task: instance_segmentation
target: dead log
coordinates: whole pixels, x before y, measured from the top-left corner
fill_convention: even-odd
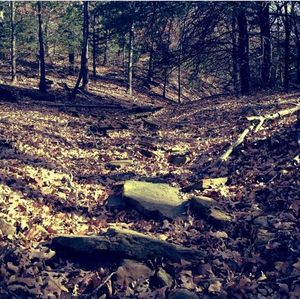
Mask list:
[[[179,261],[182,259],[195,262],[201,260],[204,256],[204,252],[202,251],[175,245],[166,241],[163,241],[151,236],[146,235],[132,230],[119,228],[110,228],[107,232],[98,236],[72,236],[66,235],[58,236],[53,238],[51,247],[58,252],[67,252],[70,254],[74,253],[78,254],[89,255],[97,254],[115,258],[117,256],[121,258],[125,257],[137,260],[146,260],[150,258],[158,258],[158,257],[173,261]]]
[[[232,153],[234,149],[240,145],[245,139],[248,134],[253,131],[255,133],[259,131],[263,125],[265,121],[276,119],[276,118],[286,116],[297,112],[300,111],[300,104],[299,104],[294,107],[286,109],[280,110],[279,112],[273,113],[268,114],[260,116],[253,116],[247,117],[247,120],[251,122],[251,124],[241,133],[237,139],[227,150],[220,158],[221,163],[222,162],[227,161],[229,157]]]

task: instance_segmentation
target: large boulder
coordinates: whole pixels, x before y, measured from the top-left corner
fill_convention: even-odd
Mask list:
[[[132,230],[114,227],[116,228],[111,228],[105,233],[99,236],[83,236],[63,235],[57,236],[53,238],[51,247],[56,251],[62,253],[67,252],[71,255],[74,254],[89,255],[98,254],[102,256],[115,258],[116,256],[126,258],[137,260],[146,260],[149,258],[164,258],[173,261],[179,261],[182,259],[190,261],[198,261],[202,259],[204,255],[203,251],[193,249],[175,245],[166,241],[162,241],[152,236],[146,235]]]
[[[159,216],[168,218],[173,219],[183,214],[185,210],[185,208],[187,201],[183,200],[180,196],[178,188],[172,187],[167,184],[157,183],[142,182],[138,181],[130,180],[124,183],[123,192],[123,196],[125,200],[139,211],[147,216]]]

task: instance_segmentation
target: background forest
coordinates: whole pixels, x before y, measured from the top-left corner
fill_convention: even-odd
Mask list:
[[[175,1],[0,1],[0,298],[7,299],[100,299],[138,298],[143,299],[164,299],[231,298],[235,299],[300,298],[300,175],[300,35],[300,2],[286,1]]]
[[[23,63],[31,63],[36,70],[39,60],[43,59],[49,67],[59,70],[61,67],[68,68],[71,75],[78,68],[85,37],[87,50],[89,74],[93,76],[102,75],[96,67],[101,66],[117,67],[127,80],[127,89],[131,93],[132,77],[142,80],[139,84],[152,88],[165,97],[170,84],[174,84],[178,93],[172,97],[180,102],[185,96],[199,94],[207,95],[232,92],[242,94],[262,88],[267,89],[284,87],[285,90],[300,83],[300,68],[299,3],[294,2],[206,2],[92,2],[86,5],[86,19],[83,24],[84,14],[82,4],[78,2],[41,2],[42,42],[42,50],[38,38],[38,4],[31,2],[2,2],[0,7],[1,13],[1,40],[0,53],[2,60],[10,61],[16,67],[16,71],[21,71]]]

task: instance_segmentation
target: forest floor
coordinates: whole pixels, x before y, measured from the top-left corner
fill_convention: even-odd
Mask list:
[[[298,93],[265,95],[259,94],[238,99],[230,96],[184,102],[179,104],[158,97],[155,88],[149,93],[146,88],[137,90],[132,98],[125,94],[125,83],[110,70],[107,75],[91,81],[90,95],[78,95],[77,100],[62,102],[40,102],[25,98],[15,103],[1,101],[0,106],[0,298],[173,298],[175,289],[187,289],[202,298],[300,298],[299,147],[297,141],[296,114],[266,122],[260,131],[251,135],[230,157],[229,161],[216,168],[206,167],[218,158],[248,125],[247,116],[271,113],[293,106],[300,98]],[[137,231],[176,244],[205,251],[205,256],[197,265],[184,260],[173,262],[162,259],[144,260],[142,264],[133,264],[133,269],[120,273],[120,259],[104,260],[89,256],[73,259],[67,253],[60,257],[48,247],[53,237],[60,234],[83,235],[97,235],[106,231],[112,224]],[[231,221],[216,223],[207,218],[203,218],[189,210],[186,215],[172,220],[147,217],[132,208],[115,209],[106,205],[109,196],[120,194],[123,183],[128,180],[135,180],[169,184],[181,188],[181,195],[188,199],[196,195],[213,198],[222,210],[231,215]],[[205,178],[228,177],[228,182],[196,190],[187,188]],[[168,272],[170,283],[160,284],[153,278],[158,269]],[[186,161],[173,164],[171,157],[175,151],[185,152]],[[125,167],[111,167],[111,160],[131,160]],[[20,80],[23,86],[36,85],[37,79]],[[75,77],[65,77],[68,86],[73,86]],[[54,74],[54,89],[59,80]]]

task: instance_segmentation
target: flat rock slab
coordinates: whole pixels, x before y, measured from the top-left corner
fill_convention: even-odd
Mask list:
[[[143,182],[130,180],[124,183],[123,192],[123,196],[126,201],[131,205],[135,207],[140,212],[149,216],[159,216],[168,218],[173,219],[183,214],[185,210],[185,208],[187,201],[183,200],[180,196],[178,188],[172,187],[167,184]]]
[[[173,261],[178,261],[182,259],[195,262],[201,260],[204,256],[204,252],[181,246],[175,245],[166,241],[162,241],[154,237],[150,236],[128,229],[114,228],[110,228],[107,232],[99,236],[83,236],[61,235],[53,238],[51,247],[58,252],[68,252],[71,256],[72,252],[74,254],[88,255],[97,254],[107,257],[116,257],[128,258],[136,260],[145,260],[158,257]]]

